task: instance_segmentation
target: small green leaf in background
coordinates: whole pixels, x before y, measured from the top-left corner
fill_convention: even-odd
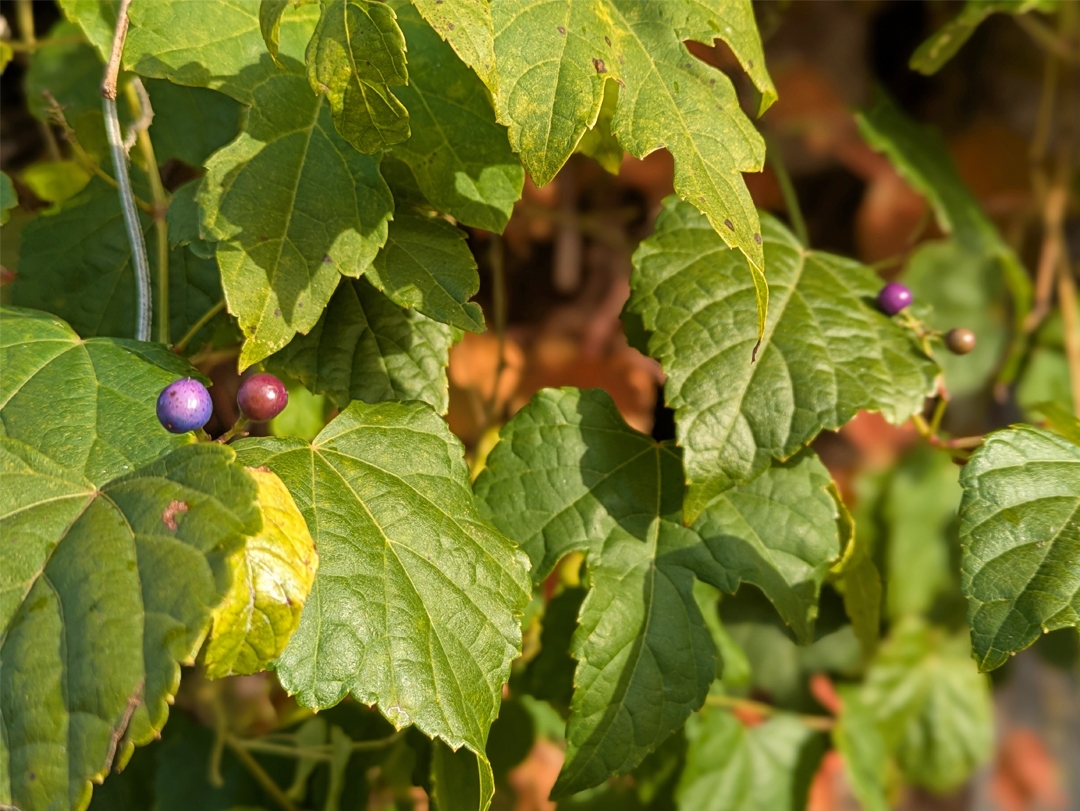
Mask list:
[[[1028,426],[1019,425],[991,434],[962,469],[961,484],[964,490],[960,511],[963,557],[961,571],[963,593],[968,599],[968,618],[974,655],[980,670],[986,672],[1004,664],[1008,656],[1031,645],[1045,631],[1080,625],[1080,469],[1080,447],[1053,433]]]
[[[149,132],[158,164],[176,158],[193,167],[200,168],[212,154],[235,138],[240,129],[243,106],[225,94],[203,88],[181,86],[165,80],[146,79],[144,83],[151,101],[154,117]]]
[[[873,710],[887,750],[894,755],[906,780],[941,794],[955,789],[991,756],[993,744],[993,719],[989,680],[978,672],[970,657],[970,646],[966,635],[949,636],[941,629],[933,628],[916,618],[909,618],[894,626],[889,637],[883,643],[861,689],[861,698],[865,706]]]
[[[424,18],[443,40],[448,42],[462,62],[474,71],[492,95],[496,95],[498,82],[494,49],[493,26],[490,5],[486,0],[414,0],[414,4]]]
[[[134,746],[149,742],[166,722],[169,700],[178,688],[180,662],[191,664],[207,631],[211,608],[223,597],[212,571],[259,529],[254,483],[227,447],[207,443],[185,447],[97,489],[88,481],[63,469],[23,442],[4,436],[2,449],[4,544],[0,578],[3,669],[0,673],[0,700],[4,755],[11,781],[0,800],[24,808],[80,809],[90,801],[91,781],[105,776],[113,764],[124,765]],[[57,511],[57,497],[84,502],[67,525],[45,517]]]
[[[83,340],[57,317],[37,311],[5,307],[0,310],[0,419],[4,435],[27,442],[67,469],[76,471],[98,485],[130,472],[176,448],[193,442],[192,434],[169,434],[156,419],[155,403],[162,389],[180,377],[200,377],[188,363],[161,345],[101,338]]]
[[[269,467],[284,481],[304,515],[319,552],[320,566],[298,629],[275,667],[282,683],[304,706],[331,707],[349,693],[362,703],[373,704],[398,728],[410,725],[457,748],[464,745],[481,757],[512,661],[520,651],[521,633],[517,618],[530,596],[525,556],[479,516],[471,494],[462,446],[431,407],[417,402],[370,405],[353,401],[311,444],[292,438],[243,439],[235,444],[244,464]]]
[[[618,83],[608,81],[605,85],[603,101],[595,125],[586,130],[574,151],[595,159],[604,170],[613,175],[618,175],[624,156],[624,152],[612,130],[612,123],[618,104]]]
[[[801,636],[811,636],[819,590],[829,565],[840,556],[838,512],[823,465],[809,451],[714,501],[691,529],[682,525],[683,477],[678,450],[628,428],[606,392],[543,389],[505,427],[474,487],[497,527],[520,544],[533,561],[533,581],[540,584],[564,554],[586,550],[592,587],[581,608],[571,651],[578,663],[567,733],[568,755],[552,796],[567,796],[634,768],[700,707],[716,672],[709,630],[697,607],[693,591],[693,577],[732,592],[742,579],[760,586]],[[780,521],[765,520],[774,510],[782,515]]]
[[[300,379],[310,391],[325,395],[341,409],[354,399],[372,403],[390,400],[421,400],[430,404],[441,414],[448,409],[447,367],[450,349],[460,333],[454,328],[400,307],[372,286],[366,278],[341,282],[319,322],[307,335],[298,335],[284,348],[266,360],[267,368]]]
[[[173,194],[166,216],[170,246],[174,248],[180,246],[188,246],[193,254],[201,258],[213,259],[216,251],[214,244],[205,240],[201,232],[201,215],[196,197],[201,179],[196,179],[182,185]]]
[[[136,295],[130,245],[117,190],[95,176],[83,191],[63,204],[53,216],[35,218],[24,230],[22,254],[11,298],[15,305],[47,310],[65,318],[82,337],[135,337]],[[178,341],[222,295],[217,264],[213,258],[202,258],[183,246],[169,251],[170,337]],[[144,214],[140,219],[147,237],[153,241],[152,219]],[[152,290],[157,288],[157,273],[151,275]]]
[[[476,333],[483,332],[486,328],[480,306],[468,300],[478,291],[480,282],[475,259],[467,246],[464,232],[442,219],[399,210],[390,225],[386,242],[365,276],[371,283],[399,306],[419,312],[434,320]]]
[[[7,174],[0,172],[0,224],[6,223],[10,217],[10,210],[18,205],[18,197],[11,180]]]
[[[506,128],[496,122],[492,103],[485,86],[404,0],[392,4],[406,39],[410,69],[410,84],[396,91],[409,113],[412,131],[409,139],[393,147],[393,155],[409,166],[423,194],[435,208],[456,218],[461,224],[502,233],[523,188],[524,170],[509,144]],[[445,13],[441,10],[456,3],[452,0],[430,10],[437,16]],[[476,13],[488,13],[486,4],[477,4]],[[476,33],[462,32],[464,38]],[[490,15],[486,16],[490,33]],[[426,15],[429,9],[420,8]]]
[[[341,136],[359,151],[370,154],[407,139],[410,131],[408,111],[389,87],[408,84],[404,37],[397,24],[394,10],[384,3],[371,0],[331,0],[323,4],[322,13],[306,52],[307,78],[315,94],[325,94],[330,104],[335,125]]]
[[[841,755],[849,785],[865,811],[888,811],[891,807],[887,797],[886,784],[888,769],[888,751],[875,719],[875,709],[864,702],[858,687],[851,685],[841,685],[838,691],[841,701],[841,709],[832,732],[833,745]]]
[[[257,486],[257,503],[263,524],[257,535],[247,538],[243,547],[227,559],[222,582],[226,583],[223,601],[212,611],[212,624],[204,655],[207,676],[211,678],[259,673],[281,654],[299,622],[302,609],[311,589],[319,559],[303,518],[287,489],[272,472],[251,468],[247,470]]]
[[[910,288],[916,300],[933,308],[927,322],[931,328],[944,332],[957,327],[973,330],[977,340],[974,350],[964,356],[956,356],[942,348],[934,353],[941,368],[950,393],[953,397],[976,393],[983,388],[999,364],[1008,340],[1009,314],[1000,264],[984,254],[975,253],[952,239],[922,243],[910,257],[899,280]]]
[[[490,805],[495,787],[491,768],[485,756],[479,757],[465,747],[454,751],[442,741],[436,740],[433,744],[431,759],[432,800],[434,811],[485,811]]]
[[[90,173],[75,161],[62,160],[58,161],[43,161],[33,164],[22,171],[20,175],[21,179],[39,199],[46,202],[61,204],[77,194],[85,188],[91,179]],[[61,210],[59,204],[44,209],[43,214],[55,213]]]
[[[242,369],[284,347],[297,332],[306,333],[316,324],[342,275],[357,277],[369,268],[385,239],[393,208],[391,195],[378,170],[379,157],[360,154],[337,134],[323,98],[312,95],[297,63],[282,56],[284,69],[277,68],[258,85],[248,102],[252,104],[242,135],[211,157],[196,199],[203,214],[203,233],[219,242],[216,251],[229,312],[236,316],[247,338],[239,358]]]
[[[649,353],[660,361],[667,376],[664,392],[667,405],[675,409],[677,442],[683,447],[687,482],[686,521],[694,521],[708,502],[725,489],[753,478],[777,459],[789,458],[824,429],[837,429],[862,409],[879,410],[891,422],[899,424],[922,409],[925,396],[933,390],[936,365],[923,354],[912,334],[873,305],[882,282],[870,268],[848,259],[804,249],[778,221],[768,216],[762,224],[773,304],[755,363],[750,361],[758,338],[754,288],[747,275],[745,257],[726,247],[701,214],[672,196],[657,220],[655,233],[636,250],[628,311],[642,315],[649,337]]]
[[[1037,418],[1039,405],[1045,402],[1053,402],[1071,412],[1074,406],[1068,360],[1065,355],[1063,322],[1060,311],[1053,311],[1043,322],[1036,334],[1027,362],[1019,379],[1016,391],[1016,399],[1032,422]]]
[[[1051,402],[1046,402],[1037,404],[1034,408],[1046,418],[1047,426],[1055,432],[1067,439],[1075,445],[1080,446],[1080,420],[1068,410],[1057,403]]]
[[[690,742],[686,764],[676,794],[678,811],[800,811],[805,808],[810,784],[825,748],[823,735],[809,729],[794,716],[781,714],[753,727],[746,727],[727,710],[709,709],[696,714],[687,725],[687,737]]]
[[[530,0],[514,0],[491,5],[499,86],[495,97],[499,120],[509,127],[510,140],[533,179],[541,186],[550,181],[577,147],[585,131],[597,123],[608,80],[620,84],[618,106],[611,127],[625,151],[639,158],[666,147],[675,159],[675,191],[702,211],[725,242],[745,254],[758,287],[762,326],[768,298],[757,212],[740,173],[762,171],[765,143],[741,110],[735,90],[727,76],[692,56],[683,42],[693,40],[711,46],[716,39],[725,40],[762,95],[760,113],[777,97],[765,66],[761,43],[750,2],[738,0],[716,8],[680,0],[658,3],[617,0],[589,3],[552,4]]]
[[[267,49],[274,61],[277,62],[278,56],[281,20],[290,0],[261,0],[259,7],[258,15],[260,30]]]
[[[882,582],[880,573],[872,557],[872,551],[866,541],[866,534],[857,532],[855,518],[844,504],[838,488],[833,484],[830,490],[837,504],[841,539],[843,550],[841,559],[830,568],[829,581],[841,594],[845,610],[865,657],[869,658],[876,650],[881,629]]]
[[[286,408],[268,423],[269,435],[282,437],[291,436],[310,441],[325,427],[327,415],[326,397],[320,394],[314,394],[305,387],[286,376],[283,380],[287,388],[289,400]]]
[[[910,58],[909,64],[912,69],[926,75],[934,74],[959,51],[982,22],[991,15],[997,13],[1023,14],[1032,10],[1053,11],[1057,0],[967,0],[958,14],[924,41]]]

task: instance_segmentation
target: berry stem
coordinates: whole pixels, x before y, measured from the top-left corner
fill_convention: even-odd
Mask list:
[[[706,706],[713,706],[728,709],[746,709],[763,716],[772,716],[787,712],[770,704],[734,696],[710,694],[706,698]],[[835,719],[826,716],[812,715],[797,715],[798,719],[806,726],[811,729],[821,731],[831,731],[835,725]]]
[[[243,414],[240,414],[233,426],[227,431],[215,440],[218,444],[225,444],[238,435],[242,435],[249,421]]]
[[[768,139],[766,143],[767,160],[774,170],[791,224],[796,236],[803,247],[809,248],[809,240],[807,228],[793,183],[780,154],[779,145],[772,139]]]

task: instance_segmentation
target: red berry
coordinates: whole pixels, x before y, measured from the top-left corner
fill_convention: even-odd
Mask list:
[[[284,384],[275,375],[260,373],[252,376],[243,381],[238,391],[237,402],[242,413],[249,419],[256,422],[262,422],[272,419],[282,412],[288,403],[288,393]]]
[[[890,316],[895,315],[912,303],[913,296],[910,290],[904,285],[894,282],[890,282],[881,289],[877,298],[877,303],[880,310]]]
[[[971,330],[963,328],[954,328],[945,335],[945,346],[953,353],[959,355],[964,355],[970,352],[975,348],[976,342],[976,336]]]

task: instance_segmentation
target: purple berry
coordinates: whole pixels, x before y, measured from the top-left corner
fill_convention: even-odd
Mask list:
[[[204,385],[198,381],[190,378],[184,378],[169,385],[160,394],[157,403],[157,416],[162,425],[172,433],[183,433],[201,428],[206,424],[212,414],[212,402],[209,393]]]
[[[897,314],[912,303],[913,299],[911,291],[904,285],[894,282],[890,282],[883,287],[877,296],[877,303],[880,310],[890,316]]]
[[[261,422],[275,418],[288,404],[288,392],[284,384],[272,374],[259,373],[244,380],[238,391],[237,402],[242,413],[252,421]]]

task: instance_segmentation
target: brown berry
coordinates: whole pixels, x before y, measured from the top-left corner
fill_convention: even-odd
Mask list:
[[[976,336],[971,330],[963,328],[954,328],[945,335],[945,346],[953,353],[959,355],[964,355],[970,352],[975,348],[976,342]]]

